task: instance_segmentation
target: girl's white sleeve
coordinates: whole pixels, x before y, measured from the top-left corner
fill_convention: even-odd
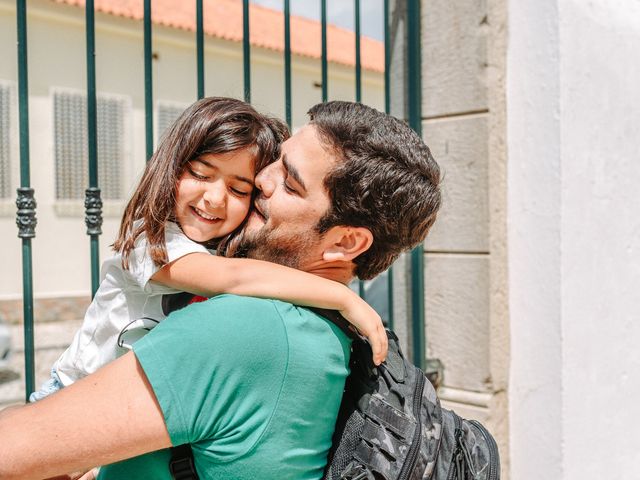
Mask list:
[[[141,289],[148,294],[163,293],[168,293],[175,290],[149,280],[162,266],[155,265],[147,249],[147,244],[146,237],[142,237],[136,244],[129,257],[129,272],[131,280]],[[168,223],[165,229],[165,242],[168,258],[168,264],[190,253],[212,253],[202,245],[189,239],[180,229],[175,223]]]
[[[118,254],[103,263],[103,277],[99,288],[85,315],[84,321],[69,347],[59,358],[54,367],[61,382],[67,385],[86,375],[95,371],[118,356],[117,338],[122,329],[132,321],[142,317],[153,318],[160,321],[164,318],[162,306],[162,295],[179,292],[177,290],[149,280],[161,267],[155,265],[147,251],[147,240],[143,237],[137,242],[129,260],[129,270],[122,270],[121,258]],[[188,239],[176,225],[171,223],[166,226],[166,245],[169,262],[191,253],[210,253],[205,247]]]

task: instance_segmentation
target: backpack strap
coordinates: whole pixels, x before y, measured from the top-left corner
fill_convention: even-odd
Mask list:
[[[385,452],[392,458],[397,461],[406,457],[407,453],[410,448],[411,442],[407,442],[404,438],[400,439],[395,436],[390,434],[386,429],[367,418],[365,418],[365,423],[360,437],[364,439],[376,448]]]
[[[362,337],[358,333],[353,330],[350,323],[336,311],[334,310],[323,309],[314,307],[306,307],[306,308],[329,320],[341,329],[347,336],[353,340],[362,339]]]
[[[171,448],[171,459],[169,463],[169,470],[173,479],[176,480],[198,480],[199,478],[195,468],[192,450],[190,444],[185,444]]]
[[[399,473],[399,468],[396,462],[388,457],[380,451],[371,447],[363,441],[357,447],[353,455],[355,460],[368,469],[376,473],[375,477],[361,477],[364,478],[373,478],[387,480],[392,480],[398,478]]]

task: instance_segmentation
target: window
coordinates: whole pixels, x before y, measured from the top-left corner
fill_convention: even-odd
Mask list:
[[[12,198],[13,194],[11,182],[11,139],[10,130],[12,117],[11,112],[12,91],[10,85],[6,84],[0,83],[0,199],[8,199]]]
[[[83,200],[85,190],[88,186],[88,160],[86,94],[68,91],[57,91],[53,93],[54,105],[54,137],[56,184],[56,200]],[[125,150],[124,133],[125,116],[129,107],[128,98],[109,95],[97,95],[97,139],[98,181],[103,200],[117,200],[122,198],[122,181]]]
[[[168,128],[172,126],[177,119],[187,107],[186,105],[164,101],[159,101],[157,104],[157,137],[158,141],[162,139]]]

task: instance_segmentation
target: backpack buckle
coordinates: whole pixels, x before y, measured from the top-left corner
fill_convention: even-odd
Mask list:
[[[196,471],[192,454],[187,454],[183,451],[178,453],[178,455],[173,455],[169,463],[169,470],[174,480],[198,480],[198,476]]]

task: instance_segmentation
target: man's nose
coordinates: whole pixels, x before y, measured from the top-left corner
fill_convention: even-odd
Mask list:
[[[255,187],[259,190],[258,194],[268,197],[272,194],[275,186],[275,182],[273,176],[274,164],[270,164],[261,170],[256,176],[254,181]]]

